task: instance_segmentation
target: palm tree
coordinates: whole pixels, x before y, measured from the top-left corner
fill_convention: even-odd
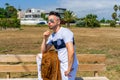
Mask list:
[[[117,12],[118,8],[118,6],[116,5],[114,5],[114,11]]]
[[[120,22],[120,4],[118,9],[119,11],[119,16],[118,14],[119,20]]]
[[[73,11],[68,10],[64,12],[64,16],[63,20],[67,23],[67,27],[70,27],[70,22],[76,19],[75,15],[74,15]]]
[[[6,13],[5,15],[7,19],[9,16],[7,9],[5,9]],[[10,6],[9,3],[5,3],[6,8]]]
[[[117,13],[115,12],[113,14],[112,12],[112,17],[115,21],[117,17]]]
[[[10,6],[9,5],[9,3],[5,3],[6,7]]]
[[[88,16],[87,14],[85,18],[86,26],[87,27],[94,27],[94,22],[98,20],[96,20],[97,16],[97,15],[92,14],[88,14]]]

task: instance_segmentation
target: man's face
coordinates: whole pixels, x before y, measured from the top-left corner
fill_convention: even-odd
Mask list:
[[[48,18],[48,25],[50,29],[54,29],[56,27],[60,24],[60,19],[54,15],[50,15]]]

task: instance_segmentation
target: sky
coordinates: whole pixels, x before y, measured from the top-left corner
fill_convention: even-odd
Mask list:
[[[90,14],[94,14],[98,16],[98,19],[102,19],[103,18],[108,19],[112,19],[111,15],[114,11],[113,6],[114,8],[115,3],[116,5],[120,5],[120,0],[0,0],[0,7],[4,8],[5,7],[5,3],[8,3],[16,8],[21,8],[23,10],[27,10],[25,9],[32,8],[41,9],[47,11],[52,11],[56,9],[57,8],[66,8],[66,9],[74,12],[77,16],[77,17],[81,18],[86,16],[84,15]],[[119,12],[120,14],[120,11]]]

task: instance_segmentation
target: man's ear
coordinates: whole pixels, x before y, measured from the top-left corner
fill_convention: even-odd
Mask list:
[[[59,18],[58,20],[58,24],[61,24],[61,20]]]

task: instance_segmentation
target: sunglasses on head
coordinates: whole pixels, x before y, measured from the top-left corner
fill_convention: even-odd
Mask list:
[[[54,20],[53,19],[49,19],[48,22],[53,23],[54,23]]]

